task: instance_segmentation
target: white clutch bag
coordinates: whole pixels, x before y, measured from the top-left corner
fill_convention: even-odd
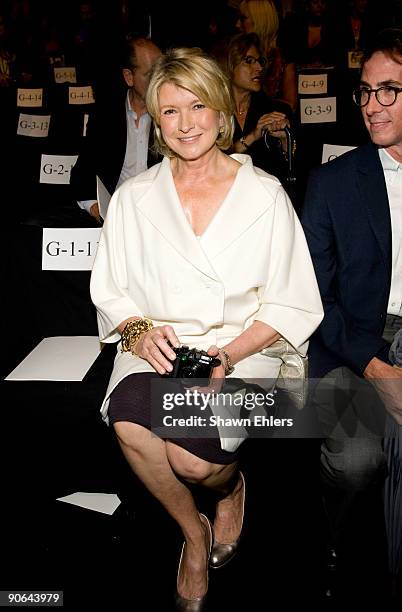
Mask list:
[[[281,338],[270,346],[262,350],[261,353],[270,357],[274,357],[279,358],[282,362],[275,388],[279,389],[289,396],[289,400],[295,405],[297,409],[302,409],[306,403],[308,390],[308,358],[298,353],[296,349],[284,339]]]

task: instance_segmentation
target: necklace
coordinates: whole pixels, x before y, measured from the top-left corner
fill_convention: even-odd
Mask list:
[[[242,110],[239,108],[236,109],[236,113],[240,116],[244,115],[248,111],[250,103],[250,99],[246,100],[246,104],[244,109]]]

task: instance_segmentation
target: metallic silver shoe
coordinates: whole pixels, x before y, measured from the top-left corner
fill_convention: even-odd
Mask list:
[[[187,599],[181,596],[178,591],[176,586],[175,603],[177,612],[202,612],[205,606],[208,589],[208,572],[207,575],[207,591],[203,596],[195,599]],[[200,517],[204,519],[203,521],[207,526],[209,534],[209,545],[207,565],[207,572],[208,570],[208,565],[210,558],[212,548],[213,540],[212,528],[209,519],[205,515],[200,513]],[[185,543],[184,541],[179,562],[177,577],[177,583],[178,581],[181,569],[181,565],[185,547]]]
[[[242,496],[242,507],[241,528],[239,536],[235,542],[227,544],[220,543],[215,540],[211,552],[209,564],[211,568],[218,569],[226,565],[236,554],[239,546],[243,526],[245,503],[245,480],[242,472],[238,472],[243,483]]]

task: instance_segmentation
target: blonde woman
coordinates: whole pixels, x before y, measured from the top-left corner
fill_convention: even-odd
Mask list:
[[[278,45],[279,17],[274,2],[270,0],[242,0],[239,6],[239,13],[236,26],[241,32],[246,33],[254,32],[258,35],[264,55],[267,59],[267,67],[264,79],[264,90],[271,98],[278,98],[287,102],[293,112],[297,109],[297,81],[295,64],[286,60],[282,51]]]
[[[123,452],[133,471],[182,529],[184,540],[177,577],[176,609],[191,612],[202,611],[208,586],[208,565],[217,569],[229,561],[237,551],[245,507],[245,479],[239,470],[237,449],[225,450],[219,437],[158,437],[152,433],[152,417],[159,408],[151,400],[152,386],[172,370],[176,355],[173,349],[185,345],[204,350],[221,361],[214,366],[209,384],[217,391],[234,378],[277,378],[280,362],[262,352],[282,335],[296,347],[306,346],[306,341],[322,319],[322,310],[313,268],[301,226],[280,183],[275,178],[254,167],[249,156],[223,153],[231,145],[233,129],[233,103],[227,78],[216,63],[199,49],[173,49],[156,61],[145,102],[154,122],[156,142],[164,161],[123,184],[113,195],[108,209],[91,278],[91,296],[97,308],[101,342],[121,341],[101,414],[112,424]],[[188,483],[202,485],[219,493],[212,533],[209,520],[198,511]]]

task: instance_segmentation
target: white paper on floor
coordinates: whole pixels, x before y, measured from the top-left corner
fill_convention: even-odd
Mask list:
[[[64,336],[62,337],[52,337],[44,338],[12,372],[4,380],[25,381],[81,381],[100,353],[101,345],[98,336]]]
[[[121,503],[119,497],[115,494],[97,493],[78,492],[59,498],[56,500],[85,508],[91,510],[107,514],[112,515]]]

